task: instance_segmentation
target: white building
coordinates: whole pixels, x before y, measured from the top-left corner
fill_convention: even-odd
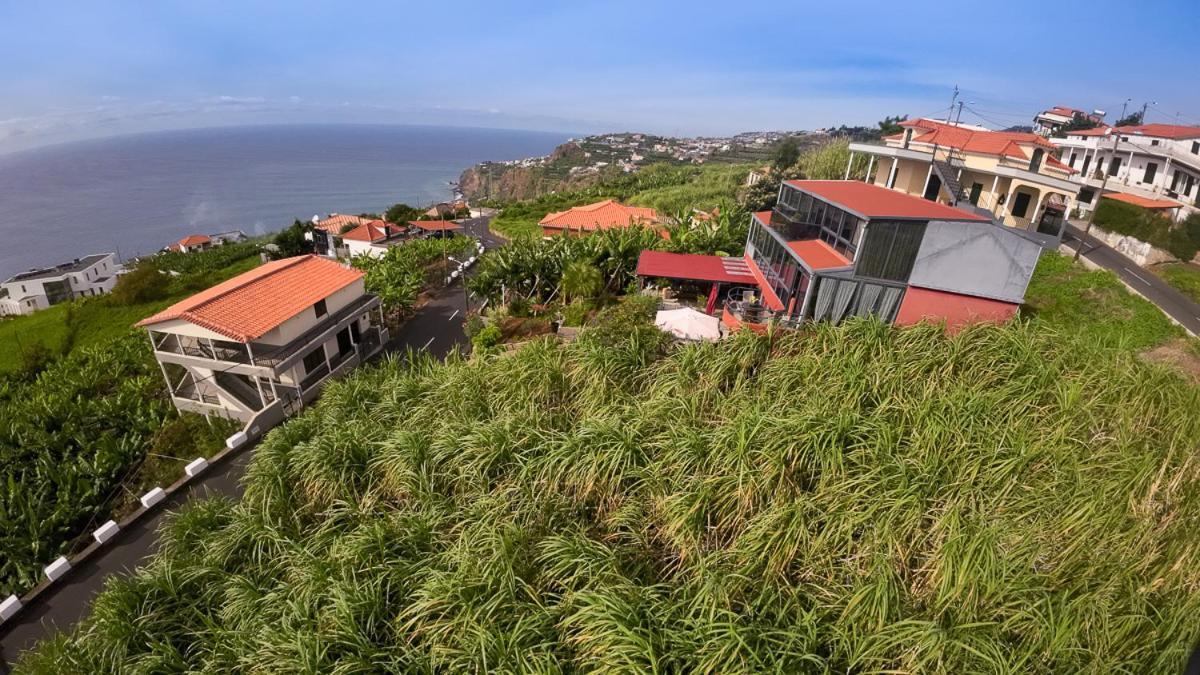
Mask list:
[[[37,269],[15,275],[0,285],[0,316],[24,315],[76,298],[99,295],[111,291],[121,268],[113,253],[91,255],[49,268]]]
[[[1090,113],[1063,106],[1055,106],[1034,116],[1033,132],[1048,138],[1072,122],[1086,120],[1098,125],[1103,125],[1104,112],[1098,110]]]
[[[373,220],[362,224],[344,233],[341,237],[348,256],[366,255],[377,258],[383,257],[389,247],[399,244],[406,240],[407,234],[405,229],[381,220]]]
[[[1085,214],[1095,207],[1100,186],[1104,184],[1105,191],[1119,192],[1153,200],[1166,200],[1178,203],[1181,207],[1173,211],[1180,220],[1200,209],[1200,127],[1163,124],[1141,125],[1067,132],[1066,138],[1050,139],[1060,149],[1062,161],[1078,171],[1072,178],[1083,185],[1077,199],[1080,212]]]
[[[388,338],[378,297],[365,292],[362,272],[311,254],[270,262],[181,301],[136,324],[147,329],[174,404],[180,410],[232,418],[245,422],[251,435],[260,434],[315,397],[323,384],[380,351]]]

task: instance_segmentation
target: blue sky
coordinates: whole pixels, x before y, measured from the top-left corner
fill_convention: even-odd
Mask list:
[[[638,130],[669,134],[722,134],[755,129],[799,129],[874,122],[886,114],[943,115],[956,84],[971,104],[963,119],[992,126],[1027,123],[1034,112],[1055,103],[1119,113],[1123,100],[1154,101],[1149,120],[1199,123],[1200,3],[1193,0],[1095,1],[1083,5],[1016,0],[1003,3],[841,2],[473,2],[256,2],[93,0],[82,2],[0,1],[0,152],[62,140],[148,130],[236,124],[322,122],[419,123],[575,131]]]

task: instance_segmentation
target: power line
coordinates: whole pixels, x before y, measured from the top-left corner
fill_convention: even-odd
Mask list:
[[[969,106],[965,106],[967,110],[985,122],[994,126],[1001,128],[1005,128],[1012,125],[995,121],[981,114],[973,108]]]

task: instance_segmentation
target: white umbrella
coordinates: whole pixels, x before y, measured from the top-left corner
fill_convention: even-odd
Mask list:
[[[720,338],[720,322],[718,318],[690,308],[658,311],[656,315],[655,325],[661,329],[685,340],[705,340],[714,341]]]

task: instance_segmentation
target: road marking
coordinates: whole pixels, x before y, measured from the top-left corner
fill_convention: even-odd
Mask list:
[[[1151,283],[1136,273],[1126,266],[1122,268],[1135,278],[1150,287]]]
[[[448,321],[452,320],[456,317],[460,310],[456,309],[454,313],[449,317]]]
[[[422,348],[423,350],[428,349],[429,345],[433,342],[435,338],[431,337],[425,344]]]

